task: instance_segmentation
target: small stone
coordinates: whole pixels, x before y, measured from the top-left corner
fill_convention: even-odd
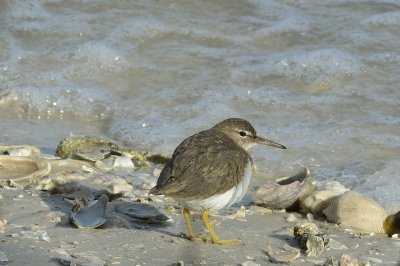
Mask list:
[[[5,231],[5,229],[7,225],[7,220],[5,219],[0,219],[0,233],[4,233]]]
[[[266,252],[269,258],[269,261],[275,263],[289,263],[294,261],[300,257],[301,256],[300,251],[301,250],[296,250],[295,252],[291,252],[291,254],[278,254],[278,252],[275,252],[271,246],[272,245],[268,245]]]
[[[400,238],[399,237],[399,234],[393,234],[391,237],[391,238],[396,239]]]
[[[340,257],[339,261],[339,265],[342,266],[361,266],[361,264],[359,264],[357,258],[354,258],[348,255],[344,254]]]
[[[291,213],[288,213],[288,214],[285,219],[285,221],[290,222],[292,223],[297,221],[297,219],[295,215]]]
[[[91,173],[95,173],[95,170],[92,168],[85,165],[84,164],[81,168],[84,172]]]
[[[310,235],[306,243],[307,250],[306,251],[306,255],[308,256],[319,257],[323,251],[324,249],[324,242],[322,238],[318,236],[314,235]]]
[[[260,266],[260,264],[258,264],[252,261],[247,261],[243,262],[239,265],[244,266]]]

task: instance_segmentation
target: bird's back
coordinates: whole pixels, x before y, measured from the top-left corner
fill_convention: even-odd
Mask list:
[[[223,133],[213,129],[209,129],[198,133],[186,139],[176,148],[170,161],[164,166],[156,185],[150,192],[153,194],[161,194],[179,199],[186,199],[207,198],[214,195],[223,193],[240,183],[244,175],[245,168],[251,161],[249,154]]]

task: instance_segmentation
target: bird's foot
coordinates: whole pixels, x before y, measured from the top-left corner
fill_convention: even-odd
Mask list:
[[[201,235],[188,235],[184,233],[181,233],[180,236],[181,237],[188,240],[193,241],[201,241],[206,243],[207,242],[211,241],[212,240]]]
[[[225,240],[220,239],[216,238],[218,239],[211,239],[211,243],[215,244],[224,245],[232,245],[236,246],[240,245],[240,241],[237,239],[223,239]]]

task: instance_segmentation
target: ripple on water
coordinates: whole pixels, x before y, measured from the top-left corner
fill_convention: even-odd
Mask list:
[[[357,57],[339,49],[319,49],[321,50],[288,52],[266,57],[262,57],[258,56],[250,57],[245,56],[241,58],[231,60],[236,62],[237,67],[232,68],[231,74],[232,82],[244,86],[252,87],[257,86],[264,86],[270,81],[285,79],[287,84],[287,79],[294,80],[304,81],[309,85],[316,85],[322,82],[334,83],[339,82],[343,79],[360,74],[365,66]]]

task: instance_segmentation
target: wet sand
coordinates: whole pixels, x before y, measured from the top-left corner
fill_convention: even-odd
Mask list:
[[[297,218],[294,222],[285,221],[289,213],[279,212],[248,215],[243,220],[229,219],[224,215],[237,212],[240,206],[235,205],[221,215],[211,216],[211,220],[214,221],[216,231],[220,238],[240,238],[241,246],[215,245],[189,241],[178,236],[182,232],[186,232],[186,228],[180,208],[172,212],[160,209],[172,219],[166,223],[156,225],[142,222],[131,223],[129,228],[107,223],[98,229],[76,229],[70,222],[71,205],[63,200],[61,195],[51,195],[46,191],[36,191],[33,187],[22,189],[2,189],[1,210],[0,218],[8,221],[5,232],[1,234],[0,251],[4,252],[8,260],[8,265],[62,265],[59,258],[63,252],[72,256],[85,255],[97,257],[99,264],[94,263],[82,265],[101,265],[102,260],[106,265],[174,265],[181,261],[186,265],[266,265],[271,263],[266,251],[269,244],[279,254],[293,254],[292,250],[283,252],[283,247],[288,245],[298,249],[298,244],[294,239],[291,230],[295,224],[308,220],[299,214],[295,214]],[[400,265],[400,239],[395,239],[382,235],[359,235],[324,221],[314,221],[323,231],[329,234],[331,240],[319,258],[307,257],[303,254],[290,265],[323,265],[327,258],[334,257],[337,261],[343,253],[356,258],[360,262],[372,265]],[[25,238],[21,237],[21,231],[42,232],[42,239]],[[195,231],[206,234],[198,218],[194,223]],[[246,210],[254,210],[255,206],[246,206]],[[42,231],[47,233],[47,237]]]

